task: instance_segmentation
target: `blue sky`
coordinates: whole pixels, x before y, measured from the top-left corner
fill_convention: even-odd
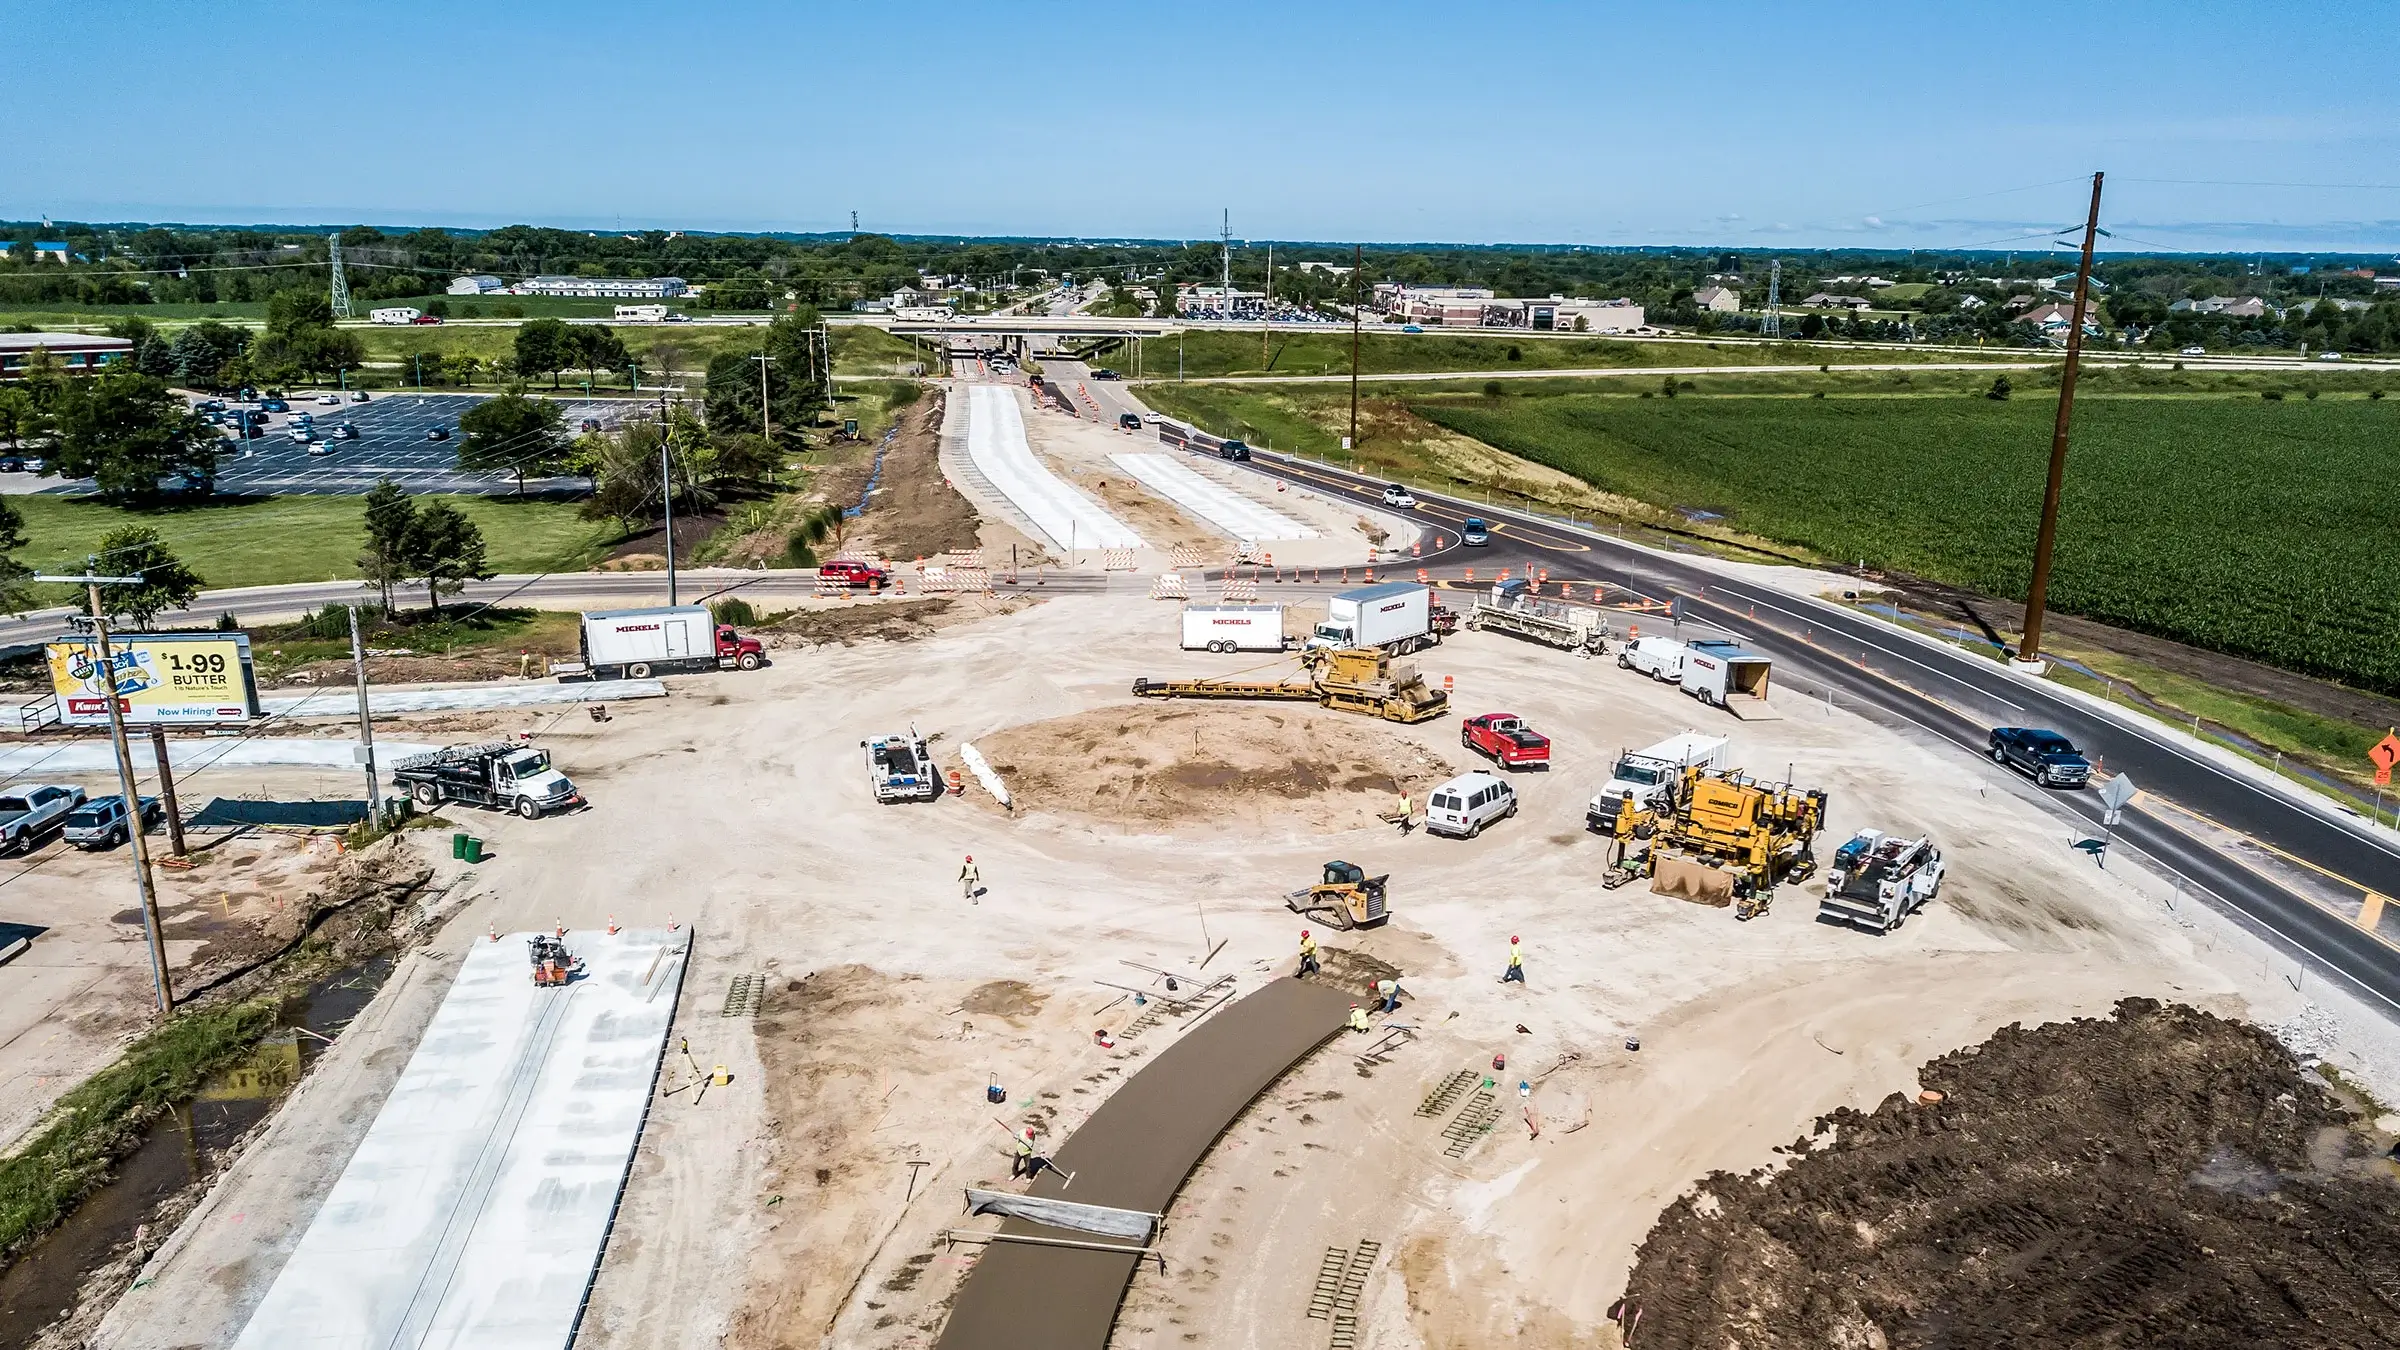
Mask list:
[[[2125,248],[2400,250],[2400,84],[2389,75],[2400,11],[2387,4],[2147,3],[2092,5],[1250,3],[1144,4],[619,4],[510,0],[382,6],[128,1],[16,17],[0,50],[4,103],[44,110],[11,117],[0,143],[0,218],[822,230],[860,226],[890,232],[1188,237],[1214,234],[1222,207],[1247,238],[1829,246],[2048,246],[2022,237],[2081,218],[2090,170],[2109,171],[2105,218]]]

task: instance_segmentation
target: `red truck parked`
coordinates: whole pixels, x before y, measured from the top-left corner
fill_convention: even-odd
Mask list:
[[[821,563],[817,569],[819,578],[825,580],[839,581],[851,586],[879,588],[889,583],[888,573],[883,569],[861,561],[836,559]]]
[[[1506,768],[1547,767],[1550,761],[1550,743],[1547,737],[1533,731],[1516,714],[1488,713],[1466,720],[1462,726],[1462,746],[1487,756]]]

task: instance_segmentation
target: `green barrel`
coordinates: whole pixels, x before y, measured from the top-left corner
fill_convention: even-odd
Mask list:
[[[479,838],[468,836],[464,838],[463,853],[464,860],[472,864],[480,863],[483,859],[483,841]]]

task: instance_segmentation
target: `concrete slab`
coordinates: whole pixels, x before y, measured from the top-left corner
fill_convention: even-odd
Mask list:
[[[1162,453],[1113,453],[1110,458],[1147,487],[1237,540],[1267,542],[1318,538],[1321,532],[1200,473]]]
[[[667,691],[662,681],[650,679],[461,686],[435,689],[369,689],[370,710],[378,716],[428,711],[502,709],[665,697]],[[267,716],[329,717],[356,717],[358,704],[354,686],[332,686],[303,695],[261,698],[260,707]]]
[[[973,464],[1041,533],[1060,549],[1137,549],[1146,546],[1140,536],[1097,502],[1057,477],[1033,455],[1026,436],[1022,414],[1013,387],[991,384],[969,385],[968,450]]]
[[[257,738],[170,742],[169,756],[179,778],[210,768],[288,767],[315,768],[352,768],[358,766],[356,740],[289,737]],[[0,776],[42,781],[50,777],[113,773],[116,763],[111,742],[103,737],[50,744],[27,744],[0,751]],[[376,746],[378,764],[388,766],[404,756],[440,748],[429,744],[378,739]],[[155,761],[146,735],[129,740],[129,752],[138,774],[155,774]]]
[[[566,945],[586,966],[566,989],[536,989],[531,982],[526,933],[477,942],[390,1096],[235,1345],[242,1350],[416,1350],[511,1350],[565,1346],[573,1335],[643,1125],[682,978],[689,933],[631,929],[618,933],[570,931]]]

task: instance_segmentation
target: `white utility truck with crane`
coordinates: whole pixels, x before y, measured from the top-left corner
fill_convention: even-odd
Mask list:
[[[1818,921],[1846,925],[1882,935],[1895,929],[1937,895],[1947,869],[1941,853],[1927,837],[1903,838],[1864,828],[1837,850],[1826,873],[1826,894],[1820,905]]]

